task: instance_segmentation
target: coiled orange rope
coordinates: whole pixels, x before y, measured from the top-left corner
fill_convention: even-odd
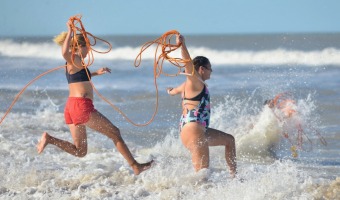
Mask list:
[[[85,68],[86,68],[93,64],[94,60],[93,51],[104,54],[110,52],[112,48],[112,45],[107,41],[97,37],[90,33],[85,30],[85,28],[82,23],[81,19],[82,15],[76,15],[72,17],[70,17],[70,19],[72,23],[71,27],[71,31],[73,36],[80,34],[84,37],[88,51],[87,58],[87,62],[85,62],[85,58],[83,58],[81,54],[80,56]],[[95,46],[97,42],[97,40],[99,40],[107,44],[109,47],[107,51],[100,51],[93,48],[93,46]],[[76,39],[74,39],[73,41],[72,39],[71,50],[73,58],[76,55],[77,49],[80,49],[80,45]],[[93,38],[93,43],[91,43],[89,37]],[[80,27],[76,26],[79,25]]]
[[[137,56],[134,63],[135,67],[139,67],[141,63],[142,55],[142,53],[152,45],[157,44],[157,45],[154,58],[154,75],[155,79],[159,77],[162,74],[166,76],[176,76],[182,74],[182,69],[186,67],[184,66],[188,63],[192,62],[192,60],[187,60],[180,58],[175,58],[170,56],[169,54],[174,51],[181,47],[182,43],[175,44],[171,43],[171,39],[176,35],[177,35],[181,34],[176,30],[172,30],[165,33],[160,37],[155,40],[147,42],[143,45],[141,49],[139,54]],[[176,74],[172,74],[166,73],[163,72],[163,65],[165,59],[175,66],[179,68]],[[159,48],[161,48],[161,53],[158,55]],[[191,75],[194,75],[194,70],[193,70]]]
[[[195,70],[193,70],[191,74],[186,74],[182,72],[185,67],[187,63],[192,62],[192,60],[187,60],[180,58],[175,58],[170,56],[170,54],[180,48],[182,44],[180,43],[171,43],[171,39],[175,36],[180,34],[177,30],[172,30],[165,33],[160,37],[152,41],[147,42],[142,45],[140,52],[136,57],[134,64],[135,67],[139,67],[141,63],[142,59],[142,55],[147,49],[153,45],[157,45],[154,56],[154,64],[153,68],[154,76],[154,82],[156,93],[156,103],[154,113],[151,119],[146,123],[142,125],[146,125],[151,123],[155,116],[157,112],[158,108],[158,100],[159,102],[158,93],[157,79],[160,75],[171,76],[177,76],[181,74],[194,76]],[[165,60],[169,62],[173,65],[177,67],[178,69],[177,73],[173,74],[165,73],[163,71],[163,65]],[[162,51],[159,53],[159,49]]]

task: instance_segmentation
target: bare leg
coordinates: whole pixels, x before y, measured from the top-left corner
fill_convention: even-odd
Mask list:
[[[215,129],[209,128],[208,127],[207,134],[209,146],[225,146],[225,158],[230,170],[230,173],[233,178],[235,177],[237,171],[236,158],[235,138],[231,135]]]
[[[92,129],[97,131],[105,135],[111,139],[115,145],[117,149],[123,156],[127,161],[132,168],[135,174],[137,175],[146,170],[150,168],[153,161],[148,162],[143,164],[138,163],[133,157],[131,153],[120,134],[120,130],[115,126],[103,115],[100,112],[96,111],[91,113],[90,120],[85,124]]]
[[[206,137],[205,137],[204,133],[204,129],[202,126],[195,122],[191,122],[187,124],[182,128],[181,137],[182,142],[187,149],[191,152],[192,158],[192,162],[196,172],[204,168],[208,168],[209,166],[209,148]]]
[[[87,153],[87,142],[86,127],[83,125],[78,125],[76,126],[72,124],[69,125],[70,130],[74,143],[74,144],[71,143],[51,136],[46,132],[43,133],[40,141],[37,146],[38,153],[40,154],[48,144],[52,144],[58,147],[66,152],[78,157],[84,157]]]

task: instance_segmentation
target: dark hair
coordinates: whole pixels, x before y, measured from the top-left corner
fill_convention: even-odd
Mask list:
[[[76,38],[79,45],[82,46],[86,46],[86,42],[83,34],[77,33],[79,34],[75,34],[77,35],[73,38]]]
[[[200,66],[205,66],[209,64],[210,64],[210,63],[209,59],[203,56],[198,56],[193,59],[193,63],[195,70],[199,71],[198,70]]]
[[[276,103],[274,101],[274,99],[268,99],[264,101],[264,105],[268,105]]]
[[[265,105],[269,104],[271,100],[270,99],[266,99],[268,100],[265,100],[263,105]]]

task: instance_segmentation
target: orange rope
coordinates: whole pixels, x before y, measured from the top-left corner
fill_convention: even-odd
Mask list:
[[[71,35],[76,36],[74,35],[80,34],[84,37],[88,51],[88,55],[87,62],[85,62],[85,58],[80,55],[83,64],[85,68],[93,64],[94,60],[93,51],[100,53],[107,53],[111,51],[112,47],[110,43],[104,40],[97,37],[86,31],[81,21],[81,15],[77,15],[70,18],[72,22],[71,27]],[[106,102],[118,112],[129,122],[136,126],[146,126],[152,122],[157,112],[158,108],[158,90],[156,84],[157,105],[156,105],[154,113],[151,118],[148,122],[143,124],[139,124],[135,123],[131,120],[117,107],[106,98],[102,95],[99,92],[95,87],[93,83],[90,78],[90,76],[87,70],[85,70],[92,86],[97,95],[101,98]],[[1,119],[0,124],[1,124],[19,98],[26,89],[27,87],[40,78],[45,75],[61,68],[63,68],[66,66],[61,66],[50,70],[38,76],[25,85],[23,89],[18,93],[3,117]],[[109,45],[109,50],[103,52],[96,50],[92,47],[97,43],[97,40],[103,41],[105,43]],[[72,62],[74,61],[74,57],[77,52],[77,49],[81,48],[77,40],[73,39],[71,42]],[[90,43],[89,35],[93,39],[94,43]]]
[[[142,53],[153,44],[157,44],[155,55],[154,66],[154,81],[156,92],[156,103],[155,107],[154,112],[150,120],[142,124],[138,124],[129,119],[126,114],[121,111],[121,110],[102,95],[100,93],[95,87],[91,80],[87,70],[85,70],[89,79],[93,89],[98,96],[106,102],[126,119],[127,121],[136,126],[145,126],[151,123],[156,115],[158,110],[158,92],[157,79],[161,74],[165,74],[167,76],[176,76],[181,74],[181,69],[185,68],[185,64],[193,61],[179,58],[172,58],[169,54],[181,47],[181,43],[177,44],[171,44],[171,38],[175,35],[180,33],[174,30],[173,31],[169,31],[164,34],[159,38],[153,41],[148,42],[143,45],[140,52],[137,56],[135,60],[135,67],[138,67],[141,63]],[[111,44],[104,40],[97,37],[86,31],[81,21],[81,15],[77,15],[70,18],[72,22],[71,29],[73,36],[80,34],[84,37],[88,51],[88,57],[86,63],[84,58],[80,55],[83,65],[84,63],[84,69],[93,64],[94,60],[93,51],[100,53],[108,53],[112,48]],[[19,93],[16,97],[0,122],[1,124],[25,89],[35,81],[45,75],[51,72],[66,66],[62,66],[50,70],[38,76],[28,83]],[[163,72],[162,67],[165,59],[179,68],[178,72],[175,74],[167,74]],[[109,50],[102,52],[96,50],[91,47],[96,44],[96,40],[100,40],[109,45]],[[71,48],[72,56],[72,63],[77,50],[81,47],[77,40],[72,40]],[[157,57],[158,50],[161,45],[162,53]],[[88,36],[92,37],[94,42],[91,44]],[[193,75],[195,70],[193,70],[191,75]]]
[[[141,63],[142,57],[142,53],[147,49],[154,44],[158,44],[157,45],[154,58],[154,77],[157,78],[162,74],[166,75],[167,76],[176,76],[180,75],[182,70],[185,66],[188,63],[193,61],[191,59],[187,60],[180,58],[175,58],[170,56],[169,54],[174,51],[181,47],[182,43],[175,44],[171,44],[171,40],[174,35],[178,35],[180,34],[177,30],[172,30],[165,33],[160,37],[155,40],[147,42],[143,45],[141,49],[134,62],[135,67],[139,67]],[[163,72],[163,65],[165,59],[175,66],[179,68],[176,74],[172,74],[166,73]],[[161,48],[161,53],[158,55],[159,48]],[[192,70],[192,74],[190,75],[194,75],[194,70]]]
[[[174,35],[179,35],[179,32],[175,30],[172,30],[165,33],[160,37],[152,41],[147,42],[142,45],[140,52],[136,57],[134,64],[135,67],[139,67],[141,63],[142,59],[142,53],[151,46],[157,44],[154,56],[154,66],[153,70],[154,74],[154,82],[156,93],[156,101],[155,110],[153,115],[149,122],[142,125],[146,125],[152,122],[157,112],[159,99],[158,95],[158,91],[157,78],[162,74],[166,76],[177,76],[184,73],[182,71],[186,64],[193,61],[191,59],[187,60],[180,58],[176,58],[169,56],[170,53],[175,51],[180,48],[182,44],[180,43],[174,44],[170,42]],[[163,71],[163,64],[165,60],[169,62],[173,65],[177,67],[178,69],[177,73],[173,74],[165,73]],[[193,69],[191,74],[184,74],[193,76],[195,72]],[[161,49],[161,53],[159,53],[159,49]],[[132,123],[135,125],[137,124]]]
[[[81,54],[80,56],[82,61],[85,67],[86,68],[91,65],[93,64],[94,60],[93,51],[104,54],[110,52],[112,48],[112,45],[107,41],[97,37],[90,33],[86,31],[81,21],[81,15],[75,15],[77,16],[70,17],[71,23],[72,21],[71,30],[72,34],[70,34],[74,36],[78,34],[82,34],[84,38],[86,43],[86,46],[88,50],[87,63],[84,62],[85,58],[83,58]],[[97,40],[99,40],[105,43],[110,47],[107,51],[99,51],[93,48],[93,46],[95,46],[97,42]],[[76,39],[74,40],[73,38],[71,47],[72,57],[72,63],[76,54],[77,50],[78,49],[82,48]],[[93,43],[90,42],[89,36],[93,38]],[[78,23],[80,27],[77,27]]]

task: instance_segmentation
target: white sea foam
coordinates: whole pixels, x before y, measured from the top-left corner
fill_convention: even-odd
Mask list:
[[[112,109],[108,107],[96,97],[95,106],[99,110],[113,115],[108,117],[121,129],[122,135],[137,160],[142,162],[154,159],[156,164],[149,170],[138,176],[134,176],[130,167],[107,137],[88,129],[88,155],[83,158],[76,158],[49,144],[41,155],[37,154],[35,146],[44,130],[59,138],[72,141],[68,128],[64,122],[62,110],[67,94],[56,87],[52,90],[46,87],[60,81],[60,85],[66,84],[63,72],[38,85],[35,90],[25,93],[4,121],[0,126],[0,192],[0,199],[187,199],[267,199],[317,199],[325,197],[329,199],[339,199],[339,173],[338,140],[337,111],[339,107],[337,103],[337,87],[328,87],[319,89],[317,94],[307,94],[312,90],[309,85],[323,87],[328,82],[336,83],[338,70],[334,68],[316,71],[311,69],[302,71],[274,70],[252,71],[251,66],[246,69],[239,68],[235,71],[219,69],[218,77],[208,82],[212,96],[212,110],[211,127],[219,129],[235,136],[237,145],[239,177],[244,181],[231,180],[225,160],[223,147],[210,147],[210,169],[195,173],[192,165],[189,151],[183,146],[179,137],[177,125],[180,112],[180,97],[169,98],[163,89],[167,86],[175,86],[174,79],[165,79],[160,88],[160,109],[153,123],[149,126],[135,129]],[[318,117],[318,111],[322,110],[324,117],[323,128],[327,129],[328,147],[316,146],[311,152],[301,153],[297,159],[292,159],[289,149],[290,145],[281,136],[278,142],[276,133],[281,125],[276,123],[268,109],[263,108],[263,99],[271,98],[284,89],[290,89],[297,92],[297,109],[303,120],[318,128],[321,124]],[[104,93],[120,103],[129,116],[138,116],[137,121],[143,121],[153,109],[154,94],[146,93],[148,84],[154,87],[142,74],[139,79],[131,74],[117,70],[111,80],[106,82],[104,76],[96,80],[105,87],[112,87],[114,81],[121,90]],[[22,87],[32,75],[33,70],[27,70],[19,76],[20,70],[14,68],[17,59],[5,59],[14,61],[0,71],[5,78],[1,95],[1,118],[18,91],[7,90],[13,84]],[[60,59],[60,48],[50,46],[56,54],[53,59]],[[316,134],[309,132],[313,142],[319,142]],[[132,86],[137,88],[139,93],[124,90]],[[298,84],[307,76],[311,78],[306,80],[311,84]],[[24,63],[28,60],[35,62],[41,59],[18,59]],[[131,80],[136,83],[130,84]]]
[[[70,141],[72,140],[68,129],[62,120],[63,116],[54,105],[45,101],[34,113],[11,113],[1,126],[0,140],[1,144],[0,153],[0,173],[3,178],[0,181],[0,199],[12,199],[47,198],[52,199],[69,198],[92,199],[200,199],[223,199],[227,197],[233,199],[291,199],[303,197],[310,199],[315,195],[320,196],[324,194],[335,198],[337,189],[332,181],[318,178],[312,178],[309,168],[315,169],[312,163],[303,164],[286,159],[281,161],[273,159],[269,161],[258,163],[238,157],[238,176],[244,181],[231,180],[224,156],[224,149],[220,147],[210,147],[210,170],[203,170],[198,173],[194,172],[189,151],[181,143],[177,129],[164,127],[165,138],[159,141],[151,148],[144,148],[127,140],[127,144],[138,161],[143,162],[154,159],[155,163],[152,168],[138,176],[134,176],[131,169],[123,158],[117,151],[112,142],[106,137],[88,130],[89,153],[85,158],[76,158],[52,146],[47,146],[44,152],[39,156],[36,152],[35,145],[42,131],[46,131],[55,136]],[[267,121],[270,116],[268,110],[254,109],[261,111],[258,116],[254,116],[250,113],[245,113],[250,99],[243,100],[228,97],[218,106],[225,111],[226,115],[215,111],[212,127],[217,127],[224,131],[229,130],[228,126],[237,131],[229,131],[239,139],[245,137],[254,144],[260,143],[263,135],[262,130],[271,134],[274,133],[266,129],[277,125],[268,125]],[[258,121],[253,132],[240,134],[239,130],[251,129],[239,121],[252,117]],[[317,188],[318,192],[314,195],[309,188]],[[234,116],[235,120],[225,120],[228,115]],[[267,143],[276,144],[276,140],[269,139]],[[252,149],[252,151],[261,150],[267,151],[264,146],[258,146],[265,149]],[[238,143],[238,148],[242,149],[245,144]],[[246,137],[251,134],[259,137]],[[327,188],[333,189],[331,194]],[[309,105],[307,100],[304,105]],[[128,134],[123,137],[129,138]],[[232,109],[227,108],[234,105]]]
[[[269,50],[250,51],[228,50],[219,50],[203,47],[192,47],[188,46],[192,56],[203,55],[213,59],[211,60],[212,64],[221,65],[259,65],[264,66],[271,65],[305,65],[312,66],[333,65],[340,66],[340,49],[330,47],[320,50],[307,51],[283,49],[281,48]],[[42,43],[16,42],[12,40],[0,40],[0,55],[10,57],[40,58],[49,59],[61,59],[60,54],[60,47],[52,43]],[[115,60],[134,60],[140,51],[140,47],[133,47],[126,46],[122,47],[117,47],[113,49],[107,54],[102,54],[94,53],[96,59]],[[155,46],[144,52],[142,58],[149,60],[154,59]],[[178,51],[171,56],[176,57],[181,57]],[[105,51],[105,49],[98,48],[97,50],[101,50]]]

